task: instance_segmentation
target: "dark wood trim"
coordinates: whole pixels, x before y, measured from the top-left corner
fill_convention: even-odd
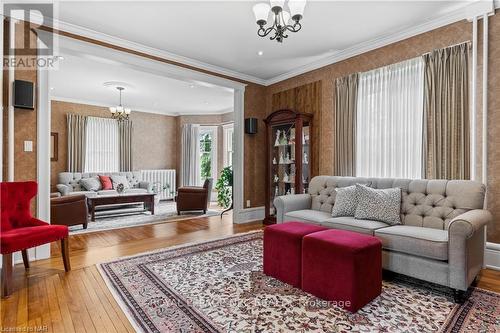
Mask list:
[[[51,132],[51,141],[52,139],[54,144],[53,147],[53,151],[51,151],[51,155],[54,155],[52,156],[51,157],[51,161],[58,161],[58,133],[56,132]]]

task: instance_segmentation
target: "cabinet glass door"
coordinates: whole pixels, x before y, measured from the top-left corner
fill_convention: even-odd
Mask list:
[[[295,176],[296,172],[295,155],[295,128],[294,124],[272,125],[272,134],[273,142],[271,143],[272,149],[272,159],[271,178],[270,182],[271,186],[270,205],[270,215],[275,215],[275,210],[273,202],[275,197],[285,195],[295,194]]]
[[[310,178],[310,166],[311,158],[310,139],[310,127],[308,122],[304,122],[302,130],[302,175],[301,180],[302,184],[301,189],[302,187],[302,193],[308,193],[309,184]]]

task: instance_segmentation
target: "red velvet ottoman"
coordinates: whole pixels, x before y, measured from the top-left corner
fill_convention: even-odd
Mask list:
[[[302,240],[305,235],[327,229],[328,228],[297,222],[286,222],[288,223],[277,224],[264,228],[263,253],[263,270],[266,275],[271,276],[300,289],[301,283],[302,247]]]
[[[342,230],[328,230],[307,235],[303,238],[302,257],[302,289],[307,292],[354,312],[358,310],[381,294],[382,281],[381,254],[382,247],[380,241],[375,237]]]

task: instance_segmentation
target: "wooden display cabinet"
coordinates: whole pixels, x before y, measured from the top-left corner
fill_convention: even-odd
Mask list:
[[[279,110],[274,112],[265,119],[267,130],[267,158],[266,185],[265,224],[272,224],[276,223],[276,211],[273,202],[277,196],[294,194],[307,193],[311,172],[310,161],[311,163],[311,151],[312,115],[296,112],[292,110]]]

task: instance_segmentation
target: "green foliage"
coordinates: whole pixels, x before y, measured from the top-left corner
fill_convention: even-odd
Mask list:
[[[211,172],[211,163],[212,165],[211,156],[212,139],[210,135],[211,134],[205,133],[202,137],[200,141],[200,151],[202,152],[200,161],[201,173],[201,179],[204,180],[211,177],[212,173]]]
[[[216,183],[215,188],[217,191],[217,201],[220,206],[227,208],[231,206],[232,200],[232,196],[233,174],[232,168],[233,167],[229,166],[222,169],[220,173],[220,176]]]

